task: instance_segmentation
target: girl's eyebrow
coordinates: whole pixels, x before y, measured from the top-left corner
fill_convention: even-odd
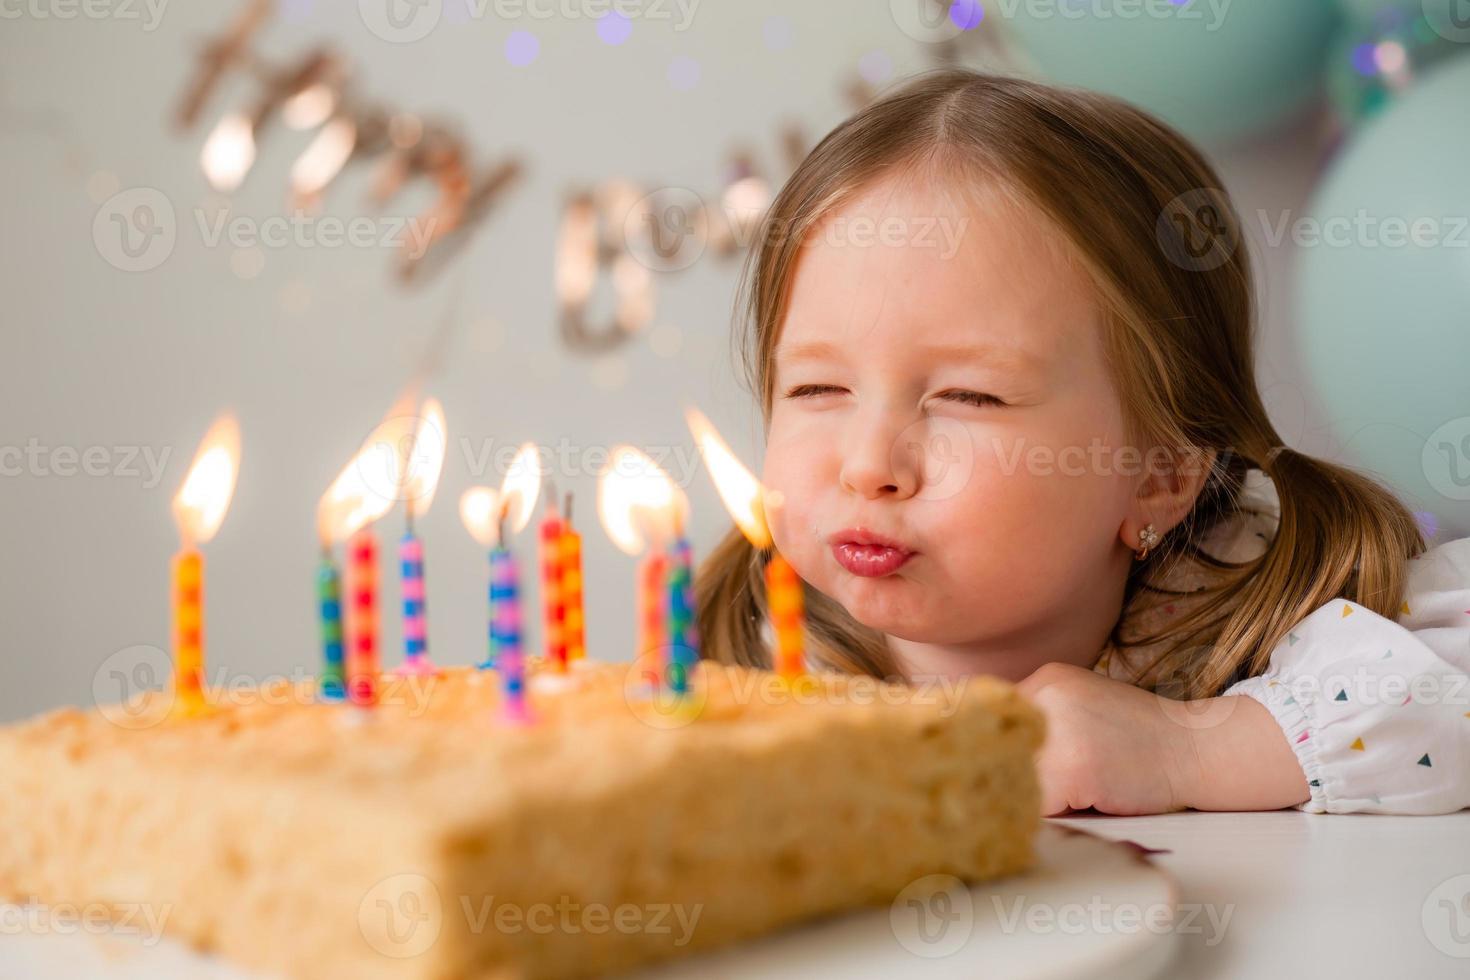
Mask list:
[[[1030,352],[1016,347],[985,344],[958,344],[954,345],[922,345],[916,348],[920,353],[937,361],[954,362],[984,362],[1008,369],[1018,370],[1037,365],[1040,359]],[[776,359],[786,362],[809,360],[841,360],[844,354],[843,347],[824,341],[803,342],[778,344],[774,354]]]

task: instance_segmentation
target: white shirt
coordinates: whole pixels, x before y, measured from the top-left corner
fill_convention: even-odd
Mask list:
[[[1311,798],[1295,808],[1316,813],[1440,814],[1470,807],[1470,537],[1439,545],[1409,562],[1406,598],[1399,616],[1392,621],[1348,600],[1334,599],[1312,613],[1276,645],[1265,673],[1233,684],[1222,694],[1248,696],[1263,704],[1279,723],[1308,780]],[[1259,555],[1275,532],[1280,502],[1268,478],[1252,469],[1243,492],[1241,513],[1212,531],[1206,550],[1219,557],[1239,562]],[[1094,668],[1116,679],[1133,680],[1130,667],[1149,660],[1156,647],[1109,649]],[[1185,566],[1167,586],[1188,593],[1208,581],[1209,569]],[[1187,594],[1156,611],[1150,628],[1189,608]]]

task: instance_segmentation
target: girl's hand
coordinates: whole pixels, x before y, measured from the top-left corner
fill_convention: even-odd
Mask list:
[[[1199,777],[1200,761],[1191,732],[1172,709],[1184,705],[1087,669],[1066,663],[1046,663],[1018,684],[1019,689],[1046,715],[1047,737],[1037,759],[1043,801],[1042,814],[1048,816],[1093,807],[1104,813],[1133,815],[1169,812],[1187,808]]]
[[[1018,688],[1044,712],[1049,730],[1037,761],[1043,800],[1042,814],[1048,816],[1091,807],[1105,813],[1125,815],[1160,813],[1190,808],[1234,811],[1279,809],[1304,802],[1311,796],[1304,773],[1278,722],[1261,702],[1241,695],[1178,702],[1071,664],[1047,663],[1019,683]]]

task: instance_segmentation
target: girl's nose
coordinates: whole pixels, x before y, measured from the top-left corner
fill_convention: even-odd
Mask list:
[[[920,474],[913,457],[901,444],[901,430],[897,427],[867,424],[846,441],[840,474],[841,485],[847,491],[867,499],[886,497],[906,499],[918,493]]]

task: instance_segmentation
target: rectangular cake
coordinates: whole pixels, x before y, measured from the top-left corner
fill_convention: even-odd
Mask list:
[[[382,703],[372,710],[315,703],[308,686],[288,683],[211,694],[215,709],[198,719],[170,715],[166,692],[125,708],[63,709],[0,732],[0,900],[151,909],[171,936],[265,974],[309,980],[473,980],[599,976],[719,946],[843,909],[888,902],[915,879],[944,872],[972,882],[1027,869],[1040,819],[1034,755],[1043,737],[1043,717],[1008,684],[990,677],[966,678],[951,688],[907,688],[860,677],[821,675],[790,689],[766,672],[701,663],[683,708],[649,695],[628,665],[581,662],[569,677],[533,670],[529,726],[503,721],[495,672],[453,667],[434,677],[383,678]]]

